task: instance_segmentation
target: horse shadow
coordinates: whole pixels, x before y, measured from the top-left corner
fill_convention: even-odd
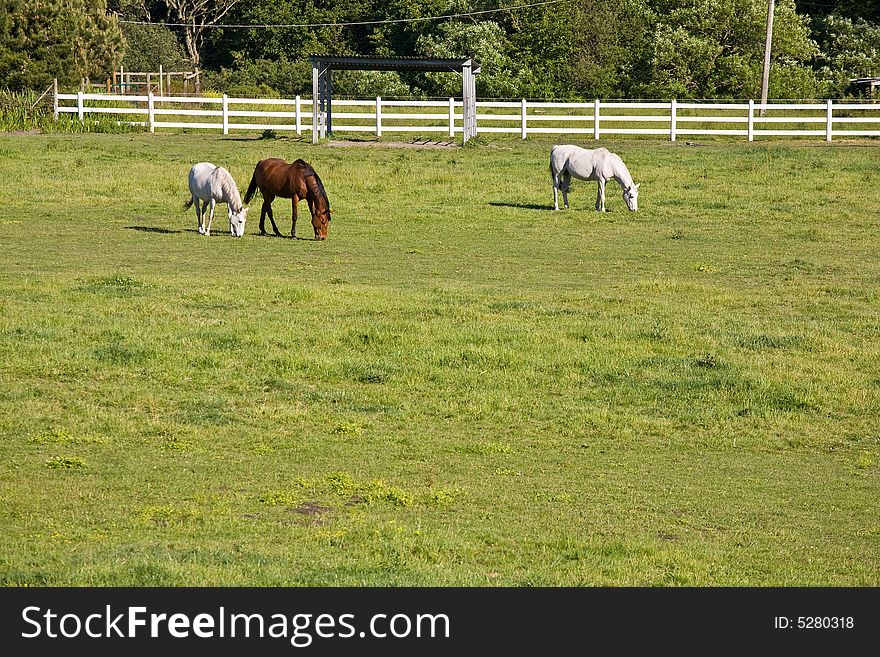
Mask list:
[[[174,230],[157,227],[143,226],[128,226],[125,228],[132,230],[149,233],[166,234],[178,234],[184,231],[178,230]]]
[[[314,238],[304,237],[297,235],[296,237],[292,237],[289,235],[284,234],[278,235],[268,232],[262,233],[258,232],[253,235],[259,238],[277,238],[290,240],[297,241],[321,241]]]
[[[508,207],[531,210],[554,211],[552,204],[546,204],[546,205],[530,203],[522,203],[502,202],[490,201],[488,205],[496,207]],[[606,209],[606,213],[612,213],[613,209]],[[593,209],[588,207],[583,209]],[[569,209],[568,211],[578,211]]]
[[[488,204],[495,207],[509,207],[521,209],[536,210],[553,210],[552,204],[519,203],[499,201],[490,201]]]

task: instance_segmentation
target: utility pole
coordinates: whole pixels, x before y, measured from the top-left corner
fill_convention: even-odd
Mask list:
[[[774,0],[769,0],[767,22],[763,68],[761,96],[761,103],[762,105],[760,113],[763,116],[766,112],[764,106],[767,102],[769,82],[771,48],[772,42],[773,19],[774,11]]]

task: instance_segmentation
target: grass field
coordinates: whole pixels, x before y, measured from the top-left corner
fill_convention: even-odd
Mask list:
[[[700,145],[633,139],[602,143],[622,155],[641,188],[639,213],[627,213],[616,184],[608,185],[608,214],[594,213],[595,184],[575,183],[571,211],[554,213],[547,164],[551,140],[491,140],[475,148],[433,149],[315,147],[298,140],[166,134],[0,135],[0,378],[0,582],[10,585],[746,585],[880,585],[880,197],[876,196],[877,143],[710,142]],[[335,213],[326,242],[258,237],[259,201],[254,201],[244,239],[230,238],[223,208],[210,239],[197,234],[194,211],[182,212],[188,167],[202,159],[225,165],[244,189],[257,160],[270,156],[308,159],[322,176]],[[289,229],[289,203],[278,200],[275,215]],[[298,235],[312,236],[303,203]]]

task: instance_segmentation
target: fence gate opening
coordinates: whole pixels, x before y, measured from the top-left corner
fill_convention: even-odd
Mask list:
[[[473,58],[455,59],[438,59],[407,57],[366,57],[342,55],[310,55],[309,59],[312,65],[313,97],[312,142],[316,144],[320,138],[332,133],[332,70],[414,71],[423,72],[455,72],[462,76],[462,121],[463,143],[477,135],[475,77],[480,71],[480,65]]]

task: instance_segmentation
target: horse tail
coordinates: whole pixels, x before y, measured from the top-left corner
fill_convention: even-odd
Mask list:
[[[244,204],[249,204],[253,197],[256,191],[257,187],[256,175],[257,169],[255,170],[245,194],[244,199]]]
[[[194,197],[192,196],[191,195],[190,199],[185,202],[183,206],[183,211],[187,210],[192,206],[194,201]]]

